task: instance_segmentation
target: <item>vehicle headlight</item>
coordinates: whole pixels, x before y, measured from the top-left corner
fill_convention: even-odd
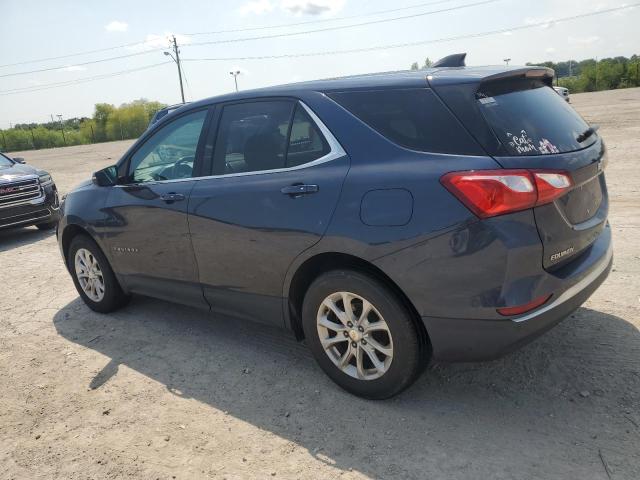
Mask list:
[[[46,173],[43,173],[39,175],[39,180],[41,185],[47,185],[51,183],[52,183],[52,178],[50,174]]]

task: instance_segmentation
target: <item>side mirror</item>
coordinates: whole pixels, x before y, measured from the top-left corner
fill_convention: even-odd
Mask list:
[[[20,157],[14,157],[13,160],[18,163],[20,164],[24,164],[26,163],[24,158]]]
[[[95,172],[92,177],[92,181],[95,185],[100,186],[114,186],[117,182],[117,166],[110,166]]]

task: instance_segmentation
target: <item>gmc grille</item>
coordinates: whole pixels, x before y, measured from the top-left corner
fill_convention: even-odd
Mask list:
[[[0,208],[20,204],[39,197],[42,195],[38,178],[32,179],[24,180],[0,184]]]

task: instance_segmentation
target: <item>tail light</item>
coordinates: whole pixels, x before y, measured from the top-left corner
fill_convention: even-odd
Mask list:
[[[486,218],[531,208],[551,202],[563,195],[572,187],[573,183],[568,173],[560,171],[546,170],[504,169],[500,170],[478,170],[446,173],[441,179],[441,183],[474,213],[481,218]]]

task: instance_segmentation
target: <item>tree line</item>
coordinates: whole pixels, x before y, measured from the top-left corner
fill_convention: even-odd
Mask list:
[[[150,120],[156,112],[167,105],[158,102],[142,99],[123,104],[118,107],[105,103],[96,104],[92,118],[80,117],[42,123],[31,123],[17,124],[9,129],[0,130],[0,150],[5,151],[18,151],[102,142],[138,138],[146,129]]]
[[[554,69],[556,74],[555,83],[569,89],[571,93],[587,92],[640,86],[640,56],[635,54],[630,57],[619,56],[611,58],[595,59],[588,59],[580,61],[572,60],[557,62],[526,63],[527,66],[544,66]],[[432,65],[432,61],[427,57],[423,65],[415,62],[411,65],[410,70],[418,70],[428,68]]]
[[[607,90],[640,86],[640,57],[634,54],[630,57],[619,56],[611,58],[595,59],[588,59],[580,61],[570,60],[556,63],[552,62],[532,63],[526,65],[537,65],[544,66],[554,69],[556,73],[556,83],[560,86],[566,87],[573,93]]]

